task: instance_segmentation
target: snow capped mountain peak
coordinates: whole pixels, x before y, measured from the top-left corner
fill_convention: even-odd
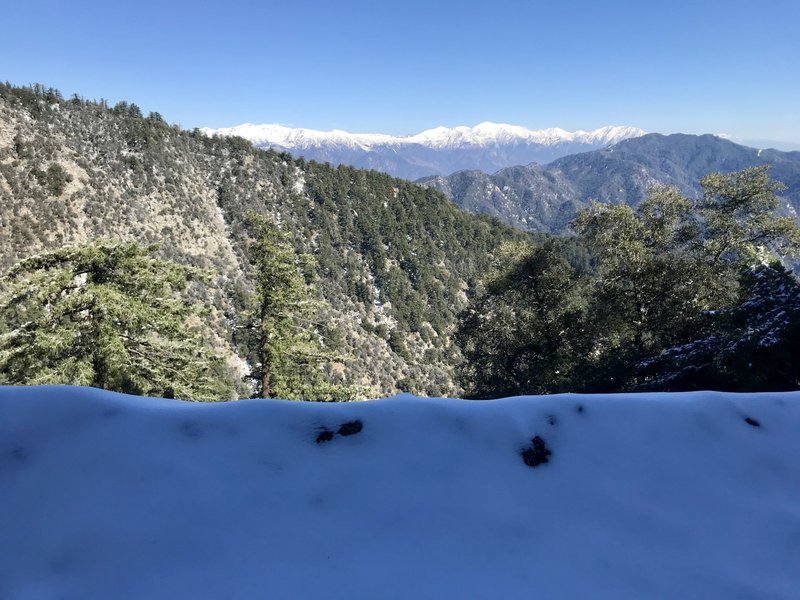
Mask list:
[[[569,131],[559,128],[532,130],[521,126],[485,121],[474,126],[436,127],[412,135],[398,136],[376,133],[351,133],[337,129],[328,132],[302,128],[293,128],[275,124],[257,124],[247,123],[233,127],[220,129],[201,129],[207,135],[233,135],[243,137],[259,147],[283,150],[308,159],[380,170],[399,177],[414,179],[430,175],[443,175],[464,169],[477,169],[492,172],[505,167],[534,162],[545,163],[568,154],[597,149],[624,139],[644,135],[644,131],[635,127],[607,126],[591,131]]]
[[[246,123],[233,127],[217,129],[204,128],[200,130],[207,135],[237,136],[245,138],[257,146],[275,146],[288,149],[303,149],[331,145],[354,148],[369,149],[373,144],[389,143],[393,140],[392,136],[380,134],[354,134],[341,130],[336,129],[326,132],[303,128],[292,128],[276,124],[256,124]]]
[[[236,135],[249,140],[259,146],[278,146],[290,149],[300,149],[329,144],[340,146],[369,149],[376,145],[403,145],[416,144],[436,149],[469,146],[485,146],[515,143],[529,143],[551,145],[567,142],[600,143],[605,144],[643,135],[644,131],[635,127],[615,126],[606,126],[590,132],[580,130],[572,132],[559,128],[533,130],[520,126],[485,121],[473,127],[459,126],[451,128],[440,126],[407,136],[396,136],[374,133],[351,133],[337,129],[326,132],[302,128],[291,128],[275,124],[259,125],[248,123],[233,127],[217,129],[205,128],[201,129],[206,135]]]
[[[639,128],[627,126],[607,126],[595,130],[587,135],[604,144],[612,144],[629,138],[638,137],[645,135],[645,131]]]

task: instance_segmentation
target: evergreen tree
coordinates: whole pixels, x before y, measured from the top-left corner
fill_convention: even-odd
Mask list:
[[[740,299],[734,306],[705,313],[690,336],[681,343],[637,364],[638,388],[644,390],[682,391],[708,389],[736,391],[778,391],[800,389],[800,281],[779,263],[750,267],[743,275]]]
[[[702,220],[703,229],[701,233],[705,250],[713,259],[731,262],[744,269],[762,262],[772,254],[791,255],[800,250],[800,230],[795,219],[777,214],[780,203],[776,193],[785,188],[784,184],[770,180],[769,167],[765,165],[731,173],[711,173],[702,179],[703,197],[697,207]]]
[[[221,360],[206,344],[203,335],[191,325],[191,318],[199,312],[182,295],[188,284],[202,275],[198,270],[153,257],[156,246],[143,247],[131,242],[104,241],[61,249],[24,260],[12,268],[2,279],[3,291],[0,297],[0,320],[3,330],[0,340],[0,381],[9,384],[64,384],[85,385],[127,393],[201,400],[230,399],[234,393]]]
[[[250,213],[249,220],[255,239],[250,249],[254,271],[256,288],[251,314],[255,353],[255,365],[253,374],[259,397],[266,398],[325,400],[351,400],[365,391],[353,386],[339,385],[325,381],[322,366],[340,358],[328,347],[320,330],[322,325],[316,320],[323,304],[317,298],[314,288],[305,280],[313,271],[313,260],[309,255],[296,253],[287,236],[270,218]]]
[[[476,297],[462,314],[456,336],[465,357],[462,373],[462,382],[469,397],[493,397],[524,394],[537,394],[568,391],[578,375],[579,359],[583,352],[582,326],[585,306],[584,283],[579,271],[562,256],[562,251],[553,244],[534,246],[524,243],[509,243],[501,248],[493,271],[483,282]]]
[[[631,365],[643,357],[655,353],[677,341],[699,313],[730,301],[729,279],[736,276],[710,260],[700,251],[699,224],[691,202],[672,188],[656,187],[637,209],[624,205],[593,204],[579,213],[572,226],[583,239],[595,258],[598,267],[590,283],[590,296],[585,333],[592,347],[586,357],[585,391],[610,391],[626,388],[632,375]]]
[[[747,275],[754,267],[776,258],[774,252],[793,255],[800,247],[800,230],[794,220],[777,214],[778,200],[775,194],[783,186],[770,180],[766,166],[733,173],[712,173],[702,179],[703,197],[696,201],[689,200],[672,188],[656,187],[636,211],[626,206],[597,205],[580,212],[573,225],[599,260],[598,274],[593,283],[592,301],[588,313],[593,317],[586,330],[593,341],[591,366],[596,373],[587,389],[593,392],[630,389],[639,387],[637,364],[694,339],[705,323],[709,313],[734,307],[749,284]]]
[[[486,280],[483,292],[476,296],[462,321],[458,338],[468,362],[461,368],[472,394],[483,396],[564,391],[604,392],[637,389],[790,389],[798,385],[796,354],[798,326],[798,283],[778,265],[766,266],[776,251],[789,255],[800,249],[800,230],[794,220],[777,214],[779,185],[771,181],[764,167],[727,174],[713,173],[702,179],[703,198],[694,202],[669,187],[656,187],[638,208],[596,203],[580,212],[572,225],[593,256],[594,270],[586,276],[565,268],[564,259],[542,248],[506,256],[510,263]]]

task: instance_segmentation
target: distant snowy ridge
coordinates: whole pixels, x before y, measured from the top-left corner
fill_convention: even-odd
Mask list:
[[[645,131],[636,127],[620,126],[608,126],[590,131],[579,130],[571,132],[558,128],[535,130],[513,125],[484,122],[473,127],[461,126],[451,128],[438,127],[407,136],[394,136],[376,133],[351,133],[341,130],[323,131],[301,128],[292,128],[274,124],[257,124],[247,123],[233,127],[216,129],[202,128],[202,132],[208,135],[240,136],[259,146],[277,146],[289,149],[303,149],[331,145],[368,150],[380,145],[393,145],[398,146],[419,145],[434,149],[456,148],[527,143],[550,146],[567,142],[608,145],[629,138],[644,135]]]
[[[445,175],[462,170],[479,170],[490,173],[506,167],[536,163],[544,164],[566,155],[599,149],[626,139],[643,135],[644,131],[635,127],[619,126],[602,127],[593,131],[568,131],[557,128],[533,130],[518,126],[486,122],[473,127],[438,127],[409,136],[395,136],[377,133],[351,133],[339,130],[327,132],[286,127],[272,124],[247,124],[221,129],[200,129],[206,135],[239,136],[252,142],[255,146],[289,152],[297,157],[382,171],[398,177],[414,180],[433,175]]]

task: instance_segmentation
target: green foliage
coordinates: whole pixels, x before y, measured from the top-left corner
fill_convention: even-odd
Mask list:
[[[502,247],[493,270],[468,309],[462,313],[457,336],[465,358],[462,370],[463,381],[468,396],[480,398],[568,391],[575,376],[582,339],[581,325],[585,309],[583,293],[584,282],[575,268],[561,255],[561,251],[552,243],[541,246],[515,242]]]
[[[795,221],[777,214],[776,185],[763,167],[729,174],[712,173],[702,180],[703,198],[693,202],[672,188],[656,187],[639,207],[594,203],[579,212],[572,226],[593,256],[594,270],[583,274],[565,268],[566,260],[541,248],[521,252],[489,279],[462,321],[458,337],[468,361],[462,369],[468,389],[480,396],[566,391],[604,392],[637,389],[692,389],[712,385],[724,389],[783,389],[797,385],[791,340],[797,327],[795,295],[777,292],[798,286],[789,272],[759,267],[766,260],[775,260],[774,251],[789,255],[800,249],[800,230]]]
[[[120,238],[160,244],[160,257],[213,269],[215,277],[207,289],[213,310],[203,320],[212,327],[221,349],[250,361],[241,312],[245,298],[255,291],[254,269],[248,267],[252,234],[246,215],[251,211],[277,220],[297,255],[314,255],[313,285],[327,308],[323,336],[335,329],[349,355],[345,364],[322,365],[326,380],[370,386],[373,395],[397,393],[401,379],[414,394],[457,395],[462,391],[455,383],[455,366],[462,358],[451,338],[457,315],[466,304],[466,294],[489,264],[500,242],[526,237],[492,219],[466,214],[437,192],[381,173],[294,159],[286,153],[258,150],[242,138],[207,137],[198,131],[181,131],[154,114],[145,117],[137,106],[122,102],[110,109],[106,103],[81,99],[59,100],[45,88],[21,88],[0,84],[0,115],[19,144],[20,156],[12,143],[0,149],[0,219],[9,226],[0,227],[0,270],[28,256],[88,239]],[[51,163],[60,165],[75,178],[60,196],[53,196],[30,170],[38,167],[44,174]]]
[[[741,267],[760,261],[772,251],[784,255],[796,253],[800,247],[800,232],[794,219],[775,214],[780,205],[776,193],[786,186],[770,179],[768,166],[761,166],[729,174],[711,173],[702,179],[703,198],[698,207],[700,215],[703,219],[703,240],[706,252],[715,258],[734,262]]]
[[[249,250],[255,273],[255,293],[251,317],[253,321],[255,356],[254,376],[259,396],[263,398],[304,399],[327,401],[355,399],[363,390],[354,386],[337,385],[324,380],[321,368],[323,364],[339,359],[326,344],[320,330],[322,325],[317,320],[322,304],[304,275],[312,272],[313,260],[309,255],[297,255],[286,235],[271,219],[251,213],[248,217],[256,239]]]
[[[72,178],[58,163],[52,163],[45,172],[36,167],[31,170],[31,175],[37,179],[40,185],[44,187],[50,196],[58,197],[65,191],[67,183],[72,182]]]
[[[128,393],[200,400],[219,400],[232,397],[234,391],[226,380],[222,361],[206,345],[201,334],[192,324],[198,312],[180,296],[187,285],[201,275],[197,270],[154,258],[155,246],[143,247],[131,242],[99,242],[75,247],[67,247],[21,261],[2,278],[4,292],[0,298],[0,312],[4,331],[0,339],[0,381],[10,384],[35,384],[56,383],[84,385]]]
[[[601,391],[636,388],[640,385],[635,365],[647,357],[656,356],[694,335],[708,312],[728,308],[740,297],[743,273],[777,250],[785,254],[797,251],[800,231],[794,221],[776,214],[778,202],[774,194],[781,186],[770,180],[766,168],[760,167],[729,174],[712,173],[702,179],[703,197],[694,203],[670,188],[656,187],[636,211],[627,207],[597,205],[580,212],[573,226],[595,253],[599,261],[598,274],[593,283],[589,312],[593,316],[586,329],[594,346],[588,358],[590,376],[584,383],[586,390]]]
[[[691,333],[679,344],[636,365],[639,384],[637,389],[648,390],[680,391],[709,389],[745,392],[794,390],[800,386],[800,282],[779,263],[750,267],[742,274],[740,297],[732,307],[705,313]]]
[[[700,250],[699,227],[691,202],[671,188],[657,187],[637,209],[624,205],[606,205],[594,204],[580,212],[572,225],[593,253],[597,262],[597,270],[590,284],[588,318],[584,333],[593,346],[586,358],[586,381],[581,383],[591,391],[607,391],[626,386],[631,373],[630,364],[639,357],[657,352],[678,338],[696,315],[727,300],[730,273],[709,261]]]

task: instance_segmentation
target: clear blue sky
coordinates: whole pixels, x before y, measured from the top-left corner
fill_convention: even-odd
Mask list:
[[[745,139],[800,140],[800,0],[586,0],[472,1],[438,0],[366,1],[351,0],[213,1],[118,2],[21,0],[4,3],[0,41],[0,79],[19,84],[38,82],[89,98],[130,101],[184,126],[230,126],[244,122],[275,123],[314,128],[404,134],[436,126],[473,125],[487,120],[540,128],[589,129],[611,124],[631,125],[662,132],[726,132]]]

